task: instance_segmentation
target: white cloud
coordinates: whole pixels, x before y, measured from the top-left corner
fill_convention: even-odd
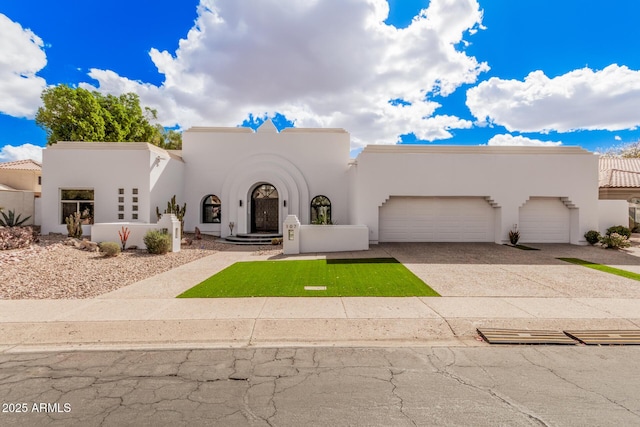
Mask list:
[[[621,137],[616,135],[614,138],[616,141],[621,141],[622,139]]]
[[[35,74],[47,65],[46,55],[43,49],[43,41],[29,29],[24,29],[20,24],[11,20],[6,16],[0,13],[0,112],[15,117],[33,118],[40,103],[40,96],[46,85],[46,81]]]
[[[489,67],[455,48],[465,35],[481,27],[482,13],[476,0],[432,0],[407,28],[400,29],[384,24],[389,10],[386,0],[260,0],[201,0],[196,23],[174,53],[152,49],[150,55],[158,70],[166,78],[161,86],[129,80],[110,70],[92,69],[89,74],[104,92],[132,91],[139,94],[143,103],[158,110],[161,121],[166,125],[179,124],[185,128],[195,125],[235,125],[243,121],[250,113],[256,115],[283,113],[300,127],[343,127],[351,132],[355,143],[395,143],[401,134],[413,132],[420,138],[431,139],[449,138],[451,129],[471,127],[470,122],[453,117],[433,115],[440,105],[425,98],[430,94],[437,93],[446,96],[465,83],[472,83]],[[392,106],[389,100],[400,98],[411,104]]]
[[[605,130],[614,131],[626,129],[635,129],[640,123],[640,71],[631,70],[625,66],[620,66],[613,64],[597,72],[587,68],[572,71],[566,74],[550,79],[541,71],[532,72],[522,81],[492,78],[467,91],[467,105],[475,117],[482,121],[487,120],[493,123],[504,126],[510,131],[529,132],[546,132],[550,131],[567,132],[575,130]]]
[[[43,147],[38,146],[28,143],[18,146],[6,145],[0,149],[0,161],[3,162],[32,159],[41,162],[42,160],[42,153]]]
[[[514,136],[510,134],[501,134],[493,136],[489,141],[487,145],[492,146],[558,146],[562,145],[562,142],[550,141],[544,141],[536,139],[531,139],[526,137],[520,136]]]

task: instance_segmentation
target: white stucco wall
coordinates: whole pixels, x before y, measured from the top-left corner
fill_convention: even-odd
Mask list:
[[[164,207],[171,196],[182,191],[182,161],[178,158],[172,158],[166,151],[145,143],[108,143],[60,142],[43,150],[42,234],[53,232],[66,233],[66,226],[62,221],[61,214],[60,193],[62,189],[94,189],[94,223],[127,222],[155,223],[157,219],[155,212],[156,206]],[[138,205],[138,219],[132,221],[133,205]],[[85,234],[90,234],[90,226],[86,225],[83,229]],[[118,220],[118,213],[124,213],[124,220]],[[119,188],[124,188],[124,195],[117,194]],[[117,207],[124,204],[124,212],[120,212]],[[119,196],[124,196],[124,203],[119,203]],[[133,197],[137,197],[139,202],[133,203]],[[137,187],[139,194],[132,194]]]
[[[146,249],[143,239],[146,233],[150,230],[160,230],[160,228],[157,224],[137,223],[121,222],[123,223],[98,223],[90,226],[90,239],[98,243],[107,242],[115,242],[119,244],[121,243],[118,233],[124,226],[130,232],[126,247],[136,246],[140,249]]]
[[[598,205],[599,221],[597,230],[604,235],[609,227],[620,225],[627,227],[629,226],[629,203],[625,200],[599,200]]]
[[[150,222],[155,222],[158,220],[156,211],[157,206],[162,214],[167,207],[167,204],[173,195],[176,195],[176,203],[183,207],[184,201],[184,164],[182,160],[166,152],[160,153],[152,159],[150,178]],[[191,206],[187,205],[187,212],[197,208],[196,206]],[[160,160],[157,160],[159,156]]]
[[[283,254],[290,255],[304,253],[357,251],[369,250],[368,230],[366,226],[360,225],[301,225],[299,219],[294,215],[289,215],[285,220],[283,226],[284,231],[283,236]]]
[[[508,242],[508,231],[519,222],[519,209],[531,197],[559,197],[571,210],[571,244],[585,244],[583,233],[598,226],[598,156],[576,147],[458,147],[405,145],[401,146],[368,146],[358,155],[354,173],[354,205],[353,221],[369,226],[371,242],[378,242],[379,207],[391,196],[470,196],[486,198],[496,208],[496,243]]]
[[[369,249],[368,228],[362,225],[300,225],[300,253],[329,252],[360,251]]]
[[[288,214],[295,214],[304,225],[309,223],[311,198],[322,194],[331,200],[332,220],[339,224],[348,224],[348,193],[347,176],[349,156],[349,134],[341,129],[286,129],[279,133],[268,122],[255,132],[247,128],[193,128],[184,132],[182,156],[186,165],[185,174],[184,195],[188,206],[184,229],[191,231],[197,226],[201,231],[225,236],[229,234],[229,221],[235,222],[234,234],[250,232],[250,200],[252,191],[258,184],[267,183],[275,186],[279,196],[279,228]],[[201,222],[201,203],[209,193],[218,196],[221,201],[221,224],[206,224]]]
[[[156,223],[150,224],[146,223],[134,222],[96,223],[90,226],[91,240],[99,243],[104,242],[114,242],[121,244],[119,232],[128,231],[129,235],[126,242],[126,249],[136,245],[140,249],[147,249],[144,241],[144,237],[149,230],[161,230],[166,229],[167,233],[171,236],[171,252],[180,252],[181,237],[179,230],[180,224],[175,215],[165,215]]]

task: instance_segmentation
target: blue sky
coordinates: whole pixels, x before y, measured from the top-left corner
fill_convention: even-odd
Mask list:
[[[162,125],[177,126],[259,124],[264,116],[277,117],[276,125],[294,124],[300,127],[342,127],[351,132],[353,154],[366,144],[420,143],[455,145],[578,145],[593,151],[640,140],[640,55],[637,45],[637,18],[640,14],[640,2],[633,0],[517,0],[252,0],[113,1],[105,2],[3,0],[0,4],[0,162],[38,156],[47,136],[33,121],[42,88],[63,83],[111,93],[137,92],[144,104],[157,109]]]

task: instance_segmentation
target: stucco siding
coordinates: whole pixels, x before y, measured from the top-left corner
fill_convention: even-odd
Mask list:
[[[152,203],[151,196],[155,197],[154,202],[163,199],[158,192],[151,193],[151,177],[156,175],[154,163],[159,152],[151,151],[148,144],[138,143],[59,143],[43,151],[42,233],[57,232],[66,233],[66,225],[62,223],[60,196],[62,189],[92,189],[94,193],[94,223],[119,221],[118,214],[124,214],[122,221],[132,221],[133,215],[138,214],[137,222],[156,222],[155,211],[156,204]],[[181,177],[176,176],[177,189],[181,187]],[[85,232],[89,234],[89,227],[85,226]],[[125,194],[119,194],[119,189],[123,189]],[[124,210],[120,211],[118,206],[123,206]],[[118,201],[123,196],[123,202]]]
[[[370,227],[372,241],[379,241],[378,209],[390,196],[471,197],[486,197],[490,203],[500,210],[496,243],[508,242],[508,231],[519,222],[519,208],[531,197],[556,197],[565,199],[580,213],[571,218],[577,223],[571,230],[570,243],[584,244],[584,232],[597,226],[598,157],[580,149],[513,147],[506,149],[499,147],[417,147],[407,146],[379,147],[366,148],[358,157],[358,174],[355,191],[359,194],[354,221]]]
[[[259,184],[267,183],[275,186],[279,195],[279,216],[281,224],[288,214],[296,215],[304,225],[310,222],[310,202],[313,197],[322,194],[331,200],[332,219],[339,224],[348,224],[348,188],[349,134],[341,130],[327,131],[302,130],[277,132],[261,131],[256,132],[241,130],[213,128],[195,128],[184,132],[182,154],[185,164],[185,197],[188,204],[197,208],[187,212],[185,228],[192,231],[197,225],[202,231],[218,233],[224,236],[229,234],[228,222],[235,222],[234,234],[250,232],[250,193]],[[201,219],[201,205],[203,197],[212,193],[221,199],[221,224],[202,224]]]

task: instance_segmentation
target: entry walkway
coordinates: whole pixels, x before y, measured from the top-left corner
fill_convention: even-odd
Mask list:
[[[220,252],[94,299],[80,300],[0,300],[0,352],[35,351],[54,349],[191,348],[328,345],[345,346],[413,346],[456,345],[465,346],[488,345],[478,340],[476,327],[538,329],[640,329],[640,297],[603,297],[573,296],[566,287],[559,295],[499,296],[461,296],[390,298],[325,298],[321,297],[295,298],[175,299],[178,294],[237,261],[267,259],[245,252]],[[596,281],[621,280],[624,286],[640,287],[638,283],[574,265],[566,265],[578,280]],[[407,266],[419,275],[443,268],[439,263],[430,269],[414,260]],[[456,270],[452,265],[451,272],[461,282],[473,279],[473,270]],[[376,247],[365,255],[370,257],[387,256],[394,248]],[[340,253],[339,257],[362,257],[364,253]],[[437,285],[433,278],[427,282],[441,292]],[[486,263],[478,261],[479,267],[488,268]],[[507,274],[501,269],[500,281]],[[545,268],[540,262],[538,270]]]

